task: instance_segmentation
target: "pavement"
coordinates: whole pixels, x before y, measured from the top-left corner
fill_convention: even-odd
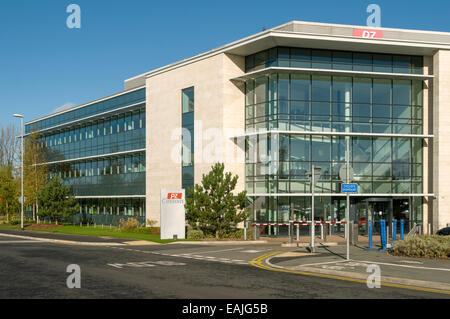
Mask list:
[[[252,264],[259,266],[268,270],[281,270],[296,273],[324,275],[330,278],[336,278],[354,280],[361,282],[367,282],[368,277],[373,273],[375,268],[379,270],[381,285],[396,285],[413,289],[418,288],[450,294],[450,260],[417,258],[394,256],[385,251],[369,250],[363,246],[350,246],[348,261],[346,246],[322,246],[316,248],[315,252],[311,253],[309,248],[300,248],[286,252],[280,251],[264,256]]]
[[[141,241],[108,237],[94,237],[25,231],[27,232],[0,229],[0,245],[4,248],[10,245],[37,247],[36,243],[57,246],[71,245],[73,250],[76,246],[91,246],[84,249],[97,249],[96,256],[113,254],[134,254],[164,258],[174,258],[179,262],[185,263],[196,262],[205,262],[209,264],[225,265],[255,268],[259,268],[273,273],[263,275],[262,279],[272,278],[277,279],[277,273],[303,276],[302,283],[305,276],[322,280],[326,279],[342,282],[336,286],[341,287],[344,282],[358,283],[367,290],[368,279],[375,270],[379,270],[382,287],[407,289],[422,293],[429,293],[433,296],[446,297],[450,298],[450,260],[440,260],[411,258],[394,256],[376,250],[368,251],[364,243],[350,247],[350,260],[346,260],[346,246],[342,245],[344,241],[337,239],[339,245],[333,246],[320,245],[320,239],[317,240],[318,246],[315,253],[310,253],[307,248],[295,247],[282,247],[281,243],[289,241],[284,239],[258,241],[216,242],[180,242],[164,245]],[[118,269],[138,267],[133,259],[129,262],[121,261],[105,263],[108,267]]]

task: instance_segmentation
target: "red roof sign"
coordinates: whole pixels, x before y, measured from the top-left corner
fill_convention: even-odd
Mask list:
[[[378,30],[362,29],[354,29],[353,32],[353,36],[362,38],[371,39],[377,38],[379,39],[383,38],[383,31]]]

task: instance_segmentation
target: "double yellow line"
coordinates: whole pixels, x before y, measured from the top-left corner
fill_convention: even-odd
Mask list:
[[[366,280],[357,279],[345,277],[305,272],[291,270],[287,269],[275,268],[263,263],[264,261],[283,252],[280,251],[275,251],[277,252],[267,253],[251,260],[249,263],[253,266],[262,269],[272,271],[309,276],[346,281],[367,284]],[[433,293],[446,294],[450,295],[450,291],[428,288],[420,287],[389,283],[381,283],[382,286],[398,288],[429,292]]]

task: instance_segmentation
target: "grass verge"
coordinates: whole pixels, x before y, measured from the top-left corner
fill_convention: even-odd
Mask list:
[[[95,228],[92,226],[88,227],[84,226],[84,227],[68,225],[63,225],[54,228],[46,229],[32,229],[32,231],[37,231],[41,232],[54,233],[76,235],[88,236],[97,237],[110,237],[128,239],[142,240],[164,244],[167,243],[176,242],[173,240],[161,240],[159,235],[156,235],[130,231],[128,232],[120,230],[116,227],[112,227],[112,229],[109,229],[109,226],[102,229],[100,225]],[[6,229],[10,229],[19,230],[21,226],[0,225],[0,228]],[[186,240],[177,240],[180,241],[188,241]]]

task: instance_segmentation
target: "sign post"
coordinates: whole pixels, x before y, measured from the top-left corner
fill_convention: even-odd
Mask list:
[[[357,193],[357,184],[350,184],[350,181],[354,179],[354,174],[353,170],[350,166],[350,140],[348,136],[346,139],[347,146],[346,157],[346,166],[342,167],[339,174],[342,181],[346,180],[346,183],[341,185],[341,192],[347,194],[346,199],[347,197],[346,212],[346,223],[345,227],[347,236],[347,260],[349,260],[350,232],[349,234],[350,228],[350,193]]]
[[[315,241],[314,243],[315,235],[315,220],[314,216],[315,206],[315,186],[317,182],[320,178],[322,168],[321,167],[317,167],[314,165],[312,165],[312,169],[310,173],[308,173],[311,179],[311,191],[312,195],[311,216],[311,244],[310,242],[311,248],[311,253],[315,252]]]
[[[161,205],[160,214],[161,234],[161,239],[185,239],[186,236],[185,231],[185,189],[177,190],[161,190]]]

